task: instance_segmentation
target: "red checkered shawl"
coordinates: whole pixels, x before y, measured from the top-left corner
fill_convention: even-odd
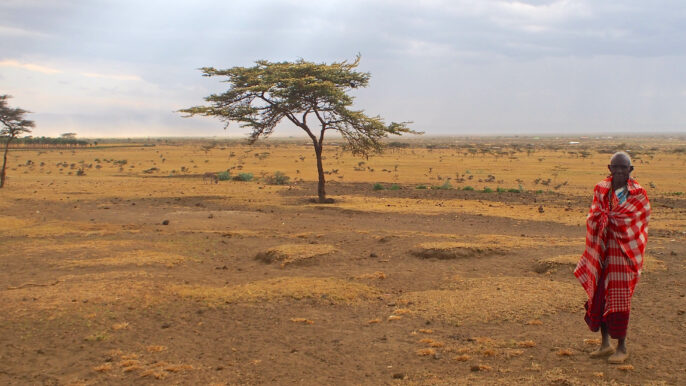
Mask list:
[[[636,180],[630,178],[627,185],[629,194],[624,204],[619,204],[615,192],[610,192],[612,177],[610,176],[596,185],[594,191],[594,199],[587,218],[586,248],[574,272],[575,275],[587,293],[589,300],[589,309],[596,289],[601,271],[601,262],[605,262],[608,272],[606,284],[606,298],[604,315],[615,312],[630,312],[630,301],[639,278],[643,264],[643,258],[647,240],[647,234],[650,211],[650,204],[645,189],[640,186]]]

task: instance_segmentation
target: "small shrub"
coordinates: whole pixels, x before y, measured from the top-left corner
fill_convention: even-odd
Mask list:
[[[416,186],[416,189],[427,189],[427,186],[425,185],[420,185]]]
[[[389,190],[399,190],[401,189],[399,185],[395,184],[392,184],[389,188]]]
[[[474,191],[475,189],[471,186],[466,186],[461,190],[468,191]]]
[[[439,186],[432,186],[432,189],[441,190],[448,190],[453,189],[453,188],[449,181],[446,180],[444,184]]]
[[[251,173],[239,173],[238,175],[233,178],[233,179],[237,181],[241,181],[245,182],[250,181],[253,179],[253,174]]]
[[[224,171],[216,174],[219,181],[227,181],[231,179],[230,173],[228,171]]]
[[[501,193],[508,191],[504,188],[498,187],[496,188],[496,192]]]
[[[266,177],[266,183],[272,185],[285,185],[289,183],[290,177],[279,171],[275,171],[274,175]]]
[[[383,190],[385,189],[383,185],[379,183],[377,183],[373,185],[373,190],[377,191],[379,190]]]
[[[537,190],[536,189],[535,194],[542,194],[544,193],[543,190]]]
[[[492,189],[489,187],[484,187],[483,192],[486,193],[490,193],[494,192],[493,189]]]
[[[508,189],[507,192],[514,193],[521,193],[522,191],[521,189],[511,188],[512,189]]]

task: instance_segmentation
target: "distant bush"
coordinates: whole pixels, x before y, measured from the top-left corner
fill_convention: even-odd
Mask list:
[[[375,183],[373,186],[373,190],[377,191],[379,190],[383,190],[385,189],[383,185],[379,183]]]
[[[400,190],[401,188],[400,186],[396,184],[392,184],[389,188],[389,190]]]
[[[437,186],[432,186],[432,189],[443,190],[448,190],[453,189],[453,188],[449,181],[446,180],[443,185]]]
[[[507,192],[514,193],[521,193],[522,191],[521,189],[511,188],[512,189],[508,189]]]
[[[243,182],[251,181],[253,178],[253,174],[251,173],[239,173],[237,176],[233,177],[234,180],[239,181],[245,181]]]
[[[497,187],[496,190],[496,192],[501,193],[506,192],[507,190],[507,189],[499,187]]]
[[[542,190],[537,190],[533,193],[537,194],[541,194],[545,192]]]
[[[483,192],[486,193],[490,193],[494,192],[493,189],[492,189],[489,187],[484,187]]]
[[[274,175],[266,177],[266,183],[272,185],[285,185],[289,183],[290,177],[279,171],[275,171]]]
[[[474,191],[475,189],[471,186],[466,186],[462,188],[462,190],[467,191]]]
[[[420,185],[416,186],[416,189],[427,189],[427,186],[425,185]]]
[[[224,171],[216,174],[219,181],[227,181],[231,179],[230,173],[228,171]]]

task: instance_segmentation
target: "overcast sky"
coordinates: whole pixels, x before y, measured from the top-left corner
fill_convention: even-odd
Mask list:
[[[356,92],[355,107],[391,121],[413,121],[413,129],[436,135],[553,133],[686,132],[686,1],[678,0],[647,1],[643,0],[534,0],[512,1],[480,0],[258,1],[1,0],[0,5],[0,94],[14,95],[9,104],[32,111],[36,136],[76,132],[81,137],[178,136],[231,136],[244,134],[235,124],[225,133],[222,122],[207,118],[181,118],[178,109],[204,103],[202,97],[224,89],[218,78],[201,78],[200,66],[223,68],[252,65],[258,59],[277,61],[303,59],[318,62],[353,60],[358,51],[363,57],[359,69],[372,74],[368,88]],[[298,130],[284,124],[278,135],[300,134]]]

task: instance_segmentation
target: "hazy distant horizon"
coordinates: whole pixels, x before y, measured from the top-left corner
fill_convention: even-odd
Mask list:
[[[441,139],[461,139],[478,138],[482,139],[493,138],[538,138],[542,139],[557,138],[584,139],[638,138],[658,138],[665,137],[682,139],[686,140],[686,132],[664,132],[660,133],[648,132],[619,132],[611,133],[608,132],[604,133],[574,133],[565,135],[552,133],[502,134],[481,134],[463,135],[441,134],[392,136],[385,139],[390,142],[399,141],[397,142],[407,141]],[[75,139],[92,141],[95,140],[148,140],[171,139],[184,140],[182,139],[197,140],[237,140],[248,139],[248,137],[239,135],[231,136],[185,136],[181,135],[175,136],[109,136],[103,136],[85,137],[77,135]],[[265,139],[260,138],[259,142],[269,141],[270,139],[281,140],[302,140],[308,142],[312,140],[304,133],[303,135],[272,135]],[[334,140],[342,139],[342,137],[334,135],[330,135],[325,138],[330,140]],[[41,137],[38,135],[28,135],[34,137]],[[44,136],[53,138],[59,136]]]

